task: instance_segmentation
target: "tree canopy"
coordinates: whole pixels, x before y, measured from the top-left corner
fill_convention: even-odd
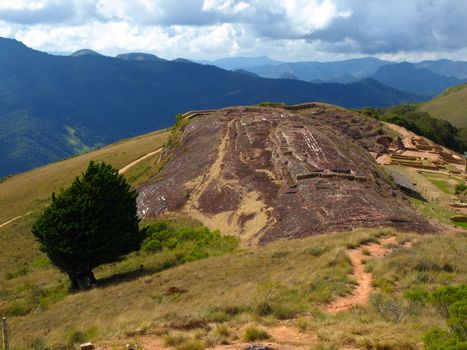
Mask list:
[[[86,289],[96,282],[92,269],[103,264],[117,261],[126,254],[139,249],[145,235],[139,228],[136,203],[137,192],[131,188],[123,176],[118,174],[117,170],[105,163],[90,162],[87,170],[68,187],[61,190],[58,194],[52,193],[52,202],[44,211],[33,226],[32,231],[39,242],[41,250],[46,253],[52,262],[64,272],[68,274],[73,289]]]

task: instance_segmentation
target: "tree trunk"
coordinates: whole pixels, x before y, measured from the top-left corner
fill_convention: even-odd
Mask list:
[[[84,272],[68,272],[68,274],[71,284],[71,289],[74,290],[86,290],[91,288],[95,285],[97,281],[92,271],[93,270],[88,270]]]
[[[97,283],[97,279],[96,279],[94,274],[92,270],[91,269],[87,271],[87,276],[89,279],[91,284],[94,285]]]
[[[71,286],[71,290],[78,290],[80,289],[78,280],[77,275],[78,274],[71,272],[69,272],[67,273],[70,280]]]

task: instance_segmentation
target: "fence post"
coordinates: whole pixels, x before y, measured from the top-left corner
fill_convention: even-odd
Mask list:
[[[2,346],[3,344],[3,350],[9,350],[9,346],[8,331],[7,318],[5,317],[4,316],[2,320],[3,336],[3,341]]]

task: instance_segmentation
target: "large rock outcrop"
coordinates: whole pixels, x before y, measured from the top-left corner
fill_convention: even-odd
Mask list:
[[[313,104],[298,108],[285,109],[281,108],[237,107],[191,114],[190,122],[184,126],[180,138],[162,153],[168,163],[154,181],[141,187],[138,202],[140,217],[155,217],[169,213],[183,213],[201,221],[212,229],[220,229],[222,233],[238,235],[248,243],[264,243],[283,238],[297,238],[325,232],[349,230],[358,227],[388,226],[403,230],[426,232],[436,230],[426,220],[415,213],[402,193],[392,187],[389,180],[374,161],[375,155],[382,152],[393,142],[398,142],[380,123],[343,109],[320,104]]]

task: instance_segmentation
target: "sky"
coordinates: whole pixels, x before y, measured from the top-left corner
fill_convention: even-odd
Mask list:
[[[280,61],[331,61],[357,57],[372,56],[395,61],[419,61],[427,59],[447,58],[467,61],[467,0],[0,0],[0,36],[14,38],[35,49],[50,52],[71,52],[85,48],[93,49],[103,54],[112,55],[127,52],[147,52],[169,59],[180,57],[202,60],[211,60],[223,57],[266,55]]]

